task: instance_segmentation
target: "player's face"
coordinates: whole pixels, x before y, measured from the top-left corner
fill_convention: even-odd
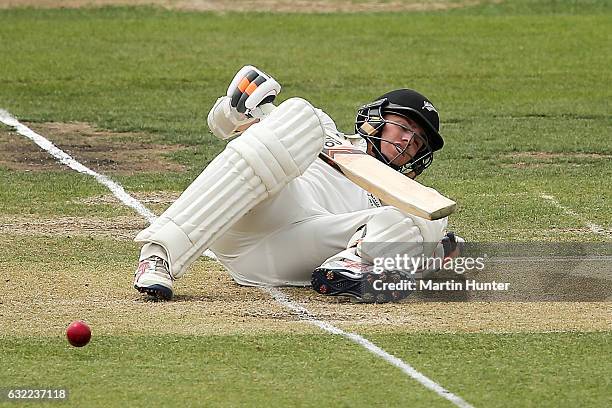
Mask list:
[[[381,135],[381,153],[394,165],[401,166],[409,162],[425,144],[425,132],[419,124],[408,118],[393,114],[385,114],[384,118],[386,122]]]

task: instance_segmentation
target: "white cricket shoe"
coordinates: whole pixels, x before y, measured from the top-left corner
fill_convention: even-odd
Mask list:
[[[172,299],[173,293],[173,279],[169,271],[169,266],[167,262],[160,257],[154,255],[140,261],[134,277],[134,288],[140,292],[145,293],[152,297],[162,300],[168,300]]]

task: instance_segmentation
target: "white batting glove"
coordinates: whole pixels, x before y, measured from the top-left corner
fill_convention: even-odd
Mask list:
[[[229,86],[226,94],[230,99],[230,105],[240,113],[244,114],[248,117],[259,117],[263,116],[259,108],[262,104],[272,103],[281,90],[280,84],[273,78],[264,72],[253,66],[247,65],[240,69],[231,82]]]
[[[219,97],[209,112],[207,119],[208,126],[212,133],[217,137],[221,139],[226,140],[239,135],[251,125],[258,121],[258,120],[239,112],[230,106],[230,98],[227,96]]]

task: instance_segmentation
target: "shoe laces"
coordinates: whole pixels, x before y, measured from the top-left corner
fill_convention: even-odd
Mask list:
[[[175,279],[172,276],[169,271],[169,265],[167,261],[160,257],[155,255],[153,255],[149,257],[144,259],[146,261],[154,261],[155,263],[155,272],[160,273],[167,275],[173,280]]]

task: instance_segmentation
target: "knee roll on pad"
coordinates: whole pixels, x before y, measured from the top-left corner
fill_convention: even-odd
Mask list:
[[[275,194],[291,180],[302,174],[312,163],[323,148],[324,135],[322,126],[312,106],[303,99],[293,98],[283,103],[261,122],[251,126],[243,136],[234,140],[228,144],[227,148],[237,151],[260,178],[270,194]]]

